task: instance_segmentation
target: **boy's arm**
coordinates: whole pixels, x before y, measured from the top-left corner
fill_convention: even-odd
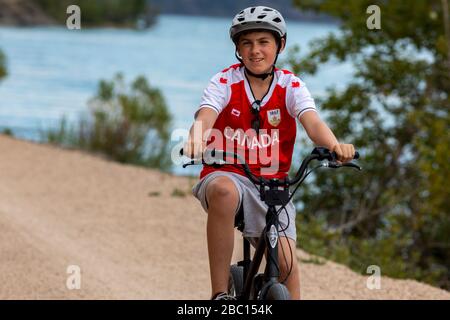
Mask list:
[[[325,147],[332,151],[335,151],[338,157],[338,160],[344,163],[352,160],[354,156],[355,152],[354,146],[351,144],[340,144],[331,130],[320,118],[316,112],[306,112],[299,117],[299,120],[305,129],[309,137],[316,145]]]
[[[201,107],[190,130],[188,140],[184,147],[184,154],[189,156],[192,158],[200,158],[206,146],[207,137],[205,137],[205,132],[212,128],[218,116],[218,112],[213,109],[208,107]]]

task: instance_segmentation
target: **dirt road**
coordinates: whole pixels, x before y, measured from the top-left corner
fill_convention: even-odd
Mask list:
[[[189,193],[195,180],[161,173],[157,171],[114,163],[77,151],[70,151],[50,146],[21,141],[0,135],[0,299],[209,299],[209,273],[207,257],[205,231],[206,216],[197,200]],[[412,280],[394,280],[383,276],[380,290],[369,290],[366,286],[367,277],[353,272],[346,267],[330,262],[321,265],[304,262],[311,259],[306,253],[297,250],[300,257],[302,298],[307,299],[450,299],[450,293]],[[67,271],[72,264],[81,268],[81,289],[69,290],[66,285],[69,275]],[[240,247],[240,236],[236,235],[236,258]]]

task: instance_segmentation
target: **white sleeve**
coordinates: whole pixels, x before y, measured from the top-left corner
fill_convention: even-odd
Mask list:
[[[293,77],[286,89],[286,105],[289,113],[293,118],[298,118],[305,113],[309,111],[317,112],[314,100],[311,95],[304,82],[297,77]]]
[[[206,107],[210,108],[214,110],[219,114],[225,107],[228,102],[228,88],[226,79],[224,73],[220,72],[213,76],[210,81],[208,85],[205,89],[202,96],[200,105],[195,114],[194,118],[196,117],[201,108]]]

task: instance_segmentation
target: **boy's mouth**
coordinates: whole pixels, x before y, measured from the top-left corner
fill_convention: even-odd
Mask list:
[[[253,62],[260,62],[264,60],[263,58],[251,58],[250,61]]]

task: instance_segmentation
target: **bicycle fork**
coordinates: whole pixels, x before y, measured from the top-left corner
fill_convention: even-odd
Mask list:
[[[276,210],[274,206],[270,206],[268,213],[266,217],[266,225],[269,226],[269,230],[265,230],[265,235],[267,251],[267,261],[265,271],[265,280],[266,282],[270,281],[274,282],[278,282],[280,274],[278,259],[278,246],[279,242],[278,229],[278,220],[276,216]]]

